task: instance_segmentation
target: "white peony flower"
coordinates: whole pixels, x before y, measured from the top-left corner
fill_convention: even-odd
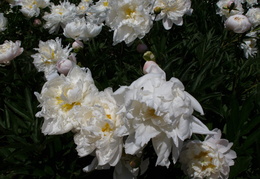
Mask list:
[[[253,57],[257,54],[258,51],[257,46],[257,39],[255,38],[245,38],[247,39],[243,39],[243,41],[240,46],[241,50],[242,48],[244,52],[244,55],[246,58]]]
[[[260,8],[250,8],[246,14],[247,15],[245,15],[253,26],[254,27],[258,26],[259,24],[260,26]]]
[[[62,2],[58,5],[51,3],[51,13],[49,13],[45,12],[45,15],[43,17],[44,20],[46,20],[46,25],[45,23],[44,28],[49,29],[49,33],[59,32],[58,31],[61,25],[62,29],[63,28],[70,22],[72,22],[76,17],[77,13],[77,9],[75,5],[76,4],[72,4],[66,0],[67,1]]]
[[[77,15],[81,17],[85,16],[88,9],[89,9],[90,5],[92,5],[93,1],[91,0],[83,0],[78,4],[77,9]]]
[[[106,19],[108,13],[111,7],[110,6],[110,1],[108,0],[99,0],[88,9],[86,15],[87,13],[87,18],[92,20],[94,24],[95,23],[98,24],[102,24]]]
[[[175,24],[181,26],[183,23],[183,18],[184,14],[191,14],[192,12],[191,5],[191,1],[189,0],[156,0],[154,5],[154,9],[160,9],[160,13],[156,15],[156,16],[155,20],[157,21],[162,20],[164,28],[167,30],[171,29],[173,24]]]
[[[77,132],[74,137],[74,140],[77,146],[78,155],[82,157],[90,154],[94,151],[98,161],[98,165],[101,166],[108,164],[111,166],[115,166],[118,162],[121,157],[123,144],[123,138],[115,135],[115,130],[121,126],[121,115],[117,114],[118,110],[118,107],[116,102],[112,95],[112,91],[109,87],[102,92],[96,94],[88,104],[90,107],[77,114],[80,116],[75,118],[79,119],[80,125],[76,129]]]
[[[7,40],[2,44],[0,46],[0,66],[2,66],[9,65],[11,61],[12,60],[18,56],[22,53],[24,49],[20,47],[21,43],[22,42],[17,40],[15,43],[11,41],[7,41]]]
[[[194,178],[202,179],[206,178],[210,179],[211,178],[227,179],[229,175],[230,166],[234,165],[234,161],[232,160],[236,158],[236,153],[230,149],[233,144],[228,142],[229,141],[225,139],[221,139],[221,131],[218,129],[214,129],[213,132],[217,132],[217,134],[211,135],[206,136],[205,141],[200,141],[196,140],[187,142],[184,146],[182,151],[180,155],[180,161],[182,165],[182,169],[189,177]]]
[[[137,38],[141,39],[142,38],[149,32],[153,24],[151,15],[149,14],[151,10],[152,6],[151,1],[141,0],[119,0],[115,1],[111,0],[112,1],[109,1],[111,9],[108,13],[106,21],[106,25],[110,27],[114,32],[113,37],[113,45],[115,45],[123,41],[127,44],[129,44],[135,40]]]
[[[81,40],[86,41],[90,38],[92,38],[98,35],[101,31],[102,30],[102,26],[101,25],[97,25],[90,22],[89,20],[87,23],[84,17],[82,18],[77,18],[73,21],[67,24],[64,29],[64,36],[65,36],[69,38],[73,38],[75,40]]]
[[[118,131],[118,135],[128,136],[125,142],[125,150],[127,154],[134,155],[143,149],[150,140],[152,141],[154,149],[158,157],[157,160],[156,165],[169,166],[170,162],[168,158],[171,152],[173,161],[175,164],[182,146],[183,141],[188,138],[194,133],[205,134],[209,134],[210,132],[206,126],[200,121],[196,117],[192,116],[194,109],[202,114],[203,114],[203,110],[197,100],[184,90],[183,84],[177,79],[173,77],[168,81],[166,81],[166,77],[164,72],[157,64],[153,64],[145,70],[147,74],[134,81],[130,86],[121,86],[114,94],[119,104],[122,104],[122,108],[120,111],[124,116],[123,120],[125,124]]]
[[[37,17],[40,13],[40,8],[44,8],[48,6],[49,4],[49,0],[22,0],[24,1],[20,1],[22,2],[18,4],[23,7],[21,8],[20,12],[21,11],[25,16],[30,18],[33,17]]]
[[[233,15],[242,14],[243,14],[244,10],[242,6],[242,1],[240,0],[219,0],[216,5],[217,5],[217,14],[223,17],[223,21],[224,20],[229,17]],[[234,8],[232,9],[230,9],[231,3],[234,3]]]
[[[247,31],[251,28],[251,24],[246,16],[242,15],[233,15],[231,16],[226,20],[224,26],[225,24],[225,28],[228,28],[226,29],[231,30],[236,33],[243,33]]]
[[[42,134],[49,135],[62,134],[74,129],[80,126],[81,119],[80,116],[88,107],[88,105],[92,100],[93,96],[95,96],[98,91],[96,87],[92,78],[90,70],[84,70],[77,66],[75,66],[68,74],[67,76],[61,75],[54,78],[50,80],[45,83],[40,94],[36,92],[35,93],[39,102],[40,102],[41,111],[37,112],[35,117],[44,117],[44,122],[42,128]]]
[[[39,72],[44,72],[46,78],[48,78],[48,76],[56,72],[57,72],[56,65],[56,63],[60,60],[64,60],[69,58],[69,54],[71,50],[68,46],[65,48],[64,49],[61,43],[61,39],[57,38],[54,40],[52,39],[45,42],[41,41],[39,43],[39,48],[34,48],[39,52],[30,56],[35,59],[34,60],[33,62],[35,66]]]
[[[7,18],[3,16],[5,15],[2,13],[0,13],[0,32],[4,31],[5,29],[6,31],[7,22]]]

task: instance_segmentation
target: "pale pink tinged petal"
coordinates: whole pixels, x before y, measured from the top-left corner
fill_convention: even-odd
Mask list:
[[[193,116],[193,118],[191,122],[192,131],[193,133],[202,134],[216,134],[215,132],[209,131],[209,130],[206,125],[203,124],[200,120]]]
[[[233,143],[229,143],[229,141],[225,139],[220,139],[217,143],[218,147],[219,145],[219,150],[221,153],[225,153],[226,152],[232,147]]]
[[[201,115],[204,115],[204,112],[201,105],[200,104],[193,96],[188,93],[189,92],[184,91],[184,93],[188,96],[191,101],[191,105],[194,109],[195,110],[199,112],[200,112]]]
[[[160,73],[165,75],[165,73],[158,65],[158,64],[153,61],[146,61],[143,67],[143,70],[144,74],[151,73]]]
[[[205,137],[205,140],[209,140],[211,138],[214,140],[219,140],[221,137],[221,130],[220,130],[216,128],[211,131],[215,133],[211,134],[210,134]]]
[[[225,153],[225,157],[229,159],[235,159],[237,156],[236,152],[232,150],[230,150],[226,155]]]
[[[158,157],[156,163],[156,165],[165,166],[168,168],[170,164],[169,157],[171,150],[172,145],[172,141],[170,137],[169,139],[165,134],[161,134],[156,137],[152,139],[153,146],[156,153]]]

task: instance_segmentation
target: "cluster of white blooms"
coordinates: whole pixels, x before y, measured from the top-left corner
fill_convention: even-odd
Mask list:
[[[39,48],[34,49],[39,52],[31,56],[34,58],[34,64],[38,71],[43,71],[47,80],[42,89],[41,93],[34,92],[40,104],[41,110],[35,115],[38,117],[43,117],[44,121],[42,127],[42,132],[46,135],[64,134],[70,131],[74,133],[74,141],[76,145],[76,149],[80,158],[89,155],[94,155],[93,162],[83,169],[86,173],[96,169],[107,169],[114,166],[114,178],[136,178],[139,174],[143,174],[148,169],[149,158],[144,159],[142,154],[150,140],[157,155],[156,165],[169,167],[171,162],[176,163],[182,150],[184,141],[192,136],[192,134],[214,135],[217,131],[211,131],[198,119],[193,114],[194,110],[203,115],[203,109],[197,100],[184,90],[184,86],[178,79],[173,77],[167,81],[165,72],[153,61],[147,61],[144,65],[143,69],[144,75],[128,86],[122,86],[114,92],[110,87],[100,92],[95,85],[90,70],[86,68],[81,68],[76,65],[76,60],[69,59],[71,49],[69,47],[63,48],[60,38],[53,40],[49,40],[45,42],[40,41]],[[217,166],[216,169],[222,171],[221,166]],[[141,2],[136,2],[136,7]]]
[[[142,39],[151,29],[154,21],[162,21],[164,27],[167,31],[172,28],[173,24],[180,26],[183,24],[183,17],[185,14],[189,15],[192,13],[191,4],[191,0],[111,0],[100,0],[96,1],[88,0],[83,0],[77,5],[66,0],[64,1],[60,1],[59,4],[55,4],[47,0],[26,0],[22,1],[18,0],[14,0],[9,2],[11,6],[21,6],[21,11],[25,16],[30,18],[39,16],[40,10],[46,7],[49,7],[49,11],[46,10],[42,18],[45,20],[44,27],[45,29],[49,29],[49,33],[57,33],[62,28],[64,36],[76,40],[86,41],[100,34],[104,25],[108,26],[113,32],[113,46],[124,41],[128,46],[137,38]]]
[[[71,47],[68,45],[64,47],[60,38],[52,39],[45,41],[39,41],[38,48],[34,49],[36,53],[32,55],[34,65],[39,72],[43,72],[46,80],[40,93],[35,92],[41,109],[35,116],[43,118],[42,133],[46,135],[55,135],[73,132],[77,152],[80,157],[84,157],[90,155],[94,156],[93,162],[84,168],[85,173],[97,169],[106,169],[114,166],[114,178],[136,178],[147,170],[149,163],[149,158],[144,158],[143,152],[147,149],[147,145],[151,144],[157,156],[156,165],[169,167],[171,163],[175,164],[179,158],[185,173],[191,177],[198,178],[227,178],[229,173],[229,166],[233,166],[236,153],[230,149],[232,145],[226,140],[220,138],[222,133],[218,130],[211,131],[200,120],[193,115],[194,111],[204,115],[202,107],[194,97],[186,91],[181,81],[174,77],[167,80],[165,72],[153,61],[148,61],[144,64],[143,71],[144,75],[134,81],[128,86],[121,86],[115,92],[109,87],[100,92],[95,85],[90,69],[78,66],[75,53],[71,52],[72,48],[77,49],[84,47],[82,41],[86,41],[98,35],[106,24],[113,32],[113,46],[124,41],[128,46],[137,38],[141,39],[149,32],[153,25],[154,21],[162,21],[163,27],[167,30],[171,29],[174,24],[179,26],[183,25],[183,16],[192,14],[191,0],[101,0],[97,1],[83,0],[77,5],[71,3],[67,0],[55,4],[47,0],[9,0],[11,6],[21,6],[20,10],[27,18],[38,17],[42,8],[50,9],[42,17],[45,21],[44,26],[51,34],[57,32],[62,28],[64,36],[75,40]],[[260,24],[259,20],[260,16],[259,8],[253,7],[258,2],[241,0],[233,1],[221,0],[217,3],[218,9],[217,13],[224,18],[226,28],[238,33],[248,32],[244,41],[241,45],[246,57],[254,56],[257,50],[256,45],[259,32],[258,28]],[[20,41],[6,41],[0,47],[0,65],[6,65],[23,52]],[[194,134],[208,135],[204,141],[193,141],[185,143]],[[6,29],[7,19],[0,12],[0,33]],[[155,60],[154,55],[149,51],[144,54],[144,59]],[[241,5],[246,2],[248,10],[245,12]],[[144,52],[148,48],[143,46],[139,50]]]
[[[196,140],[186,142],[184,146],[180,155],[180,161],[182,165],[182,168],[185,173],[192,178],[205,179],[203,178],[211,179],[209,178],[223,179],[227,179],[229,175],[230,166],[234,165],[234,161],[232,160],[236,158],[236,153],[230,149],[233,144],[225,139],[221,139],[221,130],[217,129],[212,130],[217,133],[213,135],[207,135],[204,141],[200,141]]]
[[[232,31],[236,33],[243,34],[245,33],[245,38],[244,36],[243,41],[240,45],[240,48],[244,50],[244,55],[246,58],[253,57],[257,54],[258,51],[257,46],[257,40],[259,39],[260,29],[259,31],[260,19],[260,8],[254,6],[258,5],[258,1],[256,0],[219,0],[217,4],[217,14],[218,14],[223,17],[221,18],[223,19],[225,28]],[[242,7],[246,7],[245,9]]]

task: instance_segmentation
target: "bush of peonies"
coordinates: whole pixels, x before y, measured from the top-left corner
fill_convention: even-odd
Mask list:
[[[74,148],[80,158],[92,157],[81,170],[87,173],[97,170],[113,169],[113,178],[122,178],[127,179],[137,178],[149,171],[149,167],[160,166],[167,168],[174,166],[181,168],[184,174],[191,178],[229,178],[230,167],[236,164],[237,153],[231,149],[233,143],[221,138],[221,131],[203,120],[204,110],[198,100],[186,90],[184,84],[176,77],[167,77],[166,72],[156,61],[154,47],[148,47],[142,40],[146,38],[160,21],[161,28],[168,32],[179,26],[185,26],[184,19],[186,15],[193,16],[192,0],[101,0],[97,1],[89,0],[83,0],[76,2],[67,0],[63,1],[41,0],[7,0],[10,7],[9,13],[15,13],[15,9],[20,11],[27,20],[33,19],[33,26],[49,33],[51,38],[46,37],[38,41],[38,47],[32,48],[30,53],[24,52],[23,41],[18,40],[14,42],[7,39],[0,47],[0,66],[12,65],[12,60],[21,55],[29,56],[36,70],[42,74],[44,83],[40,91],[34,93],[37,98],[39,111],[34,115],[38,118],[42,118],[41,131],[45,136],[73,134],[69,140],[74,141]],[[111,48],[124,43],[127,48],[140,40],[136,49],[139,54],[143,54],[143,74],[127,84],[121,84],[116,90],[111,86],[106,86],[102,91],[98,86],[98,80],[92,76],[92,69],[82,65],[81,53],[92,39],[97,38],[106,32],[107,29],[112,38]],[[258,52],[258,46],[260,18],[260,9],[257,1],[237,0],[221,0],[213,3],[216,7],[216,15],[220,16],[224,28],[239,35],[240,41],[236,48],[243,50],[243,56],[247,59],[256,57]],[[8,25],[12,20],[5,17],[4,13],[0,12],[0,34],[8,30]],[[96,54],[97,56],[114,55],[111,51],[105,51],[104,54]],[[147,150],[154,152],[147,157]],[[95,49],[95,44],[89,47]],[[102,45],[96,47],[102,49]]]

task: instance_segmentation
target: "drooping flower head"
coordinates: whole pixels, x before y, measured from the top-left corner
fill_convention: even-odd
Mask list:
[[[106,24],[108,26],[114,31],[113,38],[113,45],[115,45],[123,41],[127,44],[129,44],[135,40],[137,38],[141,39],[142,38],[149,32],[152,26],[152,18],[150,14],[151,9],[152,5],[151,1],[141,0],[118,0],[114,1],[112,0],[108,2],[111,8],[107,15]]]
[[[2,44],[0,46],[0,65],[2,66],[9,65],[11,61],[12,60],[18,56],[22,53],[24,49],[20,47],[21,43],[22,42],[17,40],[15,43],[11,41],[7,41],[7,40]]]
[[[86,21],[84,17],[80,18],[77,18],[73,21],[67,24],[64,29],[64,35],[69,38],[73,38],[75,40],[81,40],[86,41],[90,38],[92,38],[96,36],[100,33],[102,29],[102,25],[98,25],[93,23],[90,21]]]
[[[194,178],[202,179],[207,178],[220,178],[225,179],[229,177],[230,166],[234,165],[234,161],[232,160],[236,158],[236,153],[230,149],[233,144],[228,142],[230,141],[225,139],[221,139],[221,132],[219,129],[215,129],[212,131],[217,133],[213,135],[207,135],[204,141],[197,141],[199,140],[192,141],[188,141],[184,146],[182,151],[180,155],[180,161],[182,165],[182,169],[189,177]]]
[[[54,78],[46,82],[43,87],[41,93],[35,93],[40,104],[41,110],[35,115],[38,117],[44,117],[44,122],[42,128],[42,132],[46,135],[50,135],[61,134],[65,133],[76,128],[80,125],[80,119],[79,115],[87,108],[89,103],[98,91],[96,87],[92,78],[91,73],[88,69],[84,70],[77,66],[73,66],[75,67],[69,72],[67,76],[61,75]]]
[[[203,110],[197,100],[184,90],[184,86],[178,79],[173,77],[168,81],[166,81],[166,76],[164,71],[155,63],[151,63],[150,67],[145,67],[146,74],[135,81],[129,86],[121,86],[114,94],[116,98],[122,105],[121,113],[123,113],[124,126],[118,130],[118,134],[124,136],[128,136],[125,142],[125,152],[128,154],[134,155],[142,150],[151,139],[154,146],[153,147],[158,157],[155,165],[168,166],[170,165],[169,157],[171,153],[174,164],[178,157],[184,140],[188,138],[194,133],[206,134],[211,133],[205,125],[192,115],[194,109],[202,114],[203,114]]]

